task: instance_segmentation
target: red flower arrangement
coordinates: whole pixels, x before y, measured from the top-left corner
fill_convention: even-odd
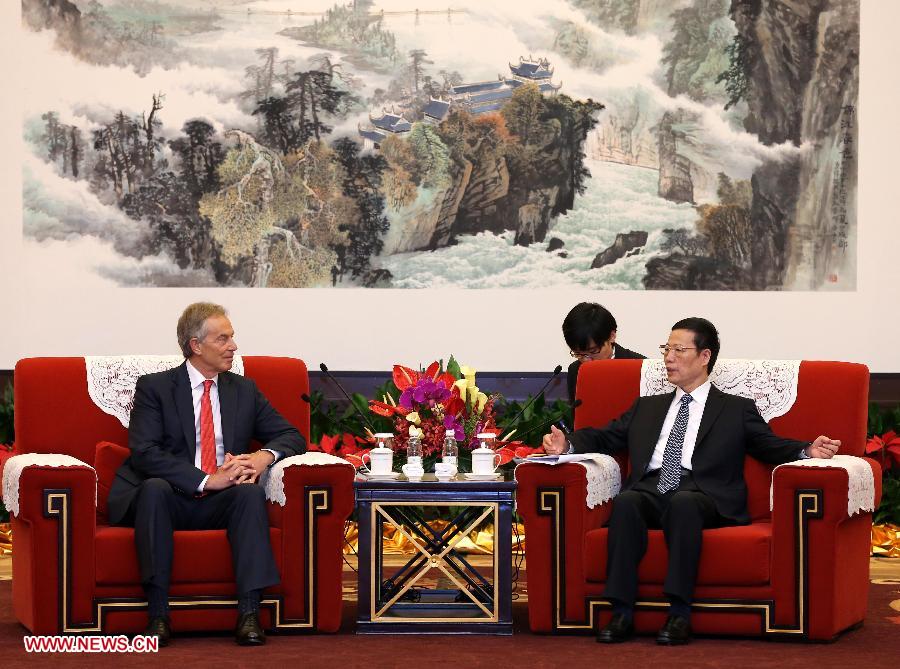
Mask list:
[[[405,462],[407,445],[411,435],[419,436],[426,466],[440,459],[446,430],[453,430],[459,451],[460,465],[465,471],[471,464],[471,451],[479,445],[477,434],[490,431],[498,436],[496,452],[501,455],[501,465],[509,464],[515,457],[522,458],[543,449],[530,447],[519,441],[499,441],[503,431],[497,423],[496,406],[499,396],[482,392],[475,384],[475,369],[459,365],[451,355],[446,369],[437,360],[423,370],[418,371],[402,365],[394,365],[392,373],[392,383],[388,383],[380,399],[372,399],[368,401],[370,411],[383,420],[384,431],[394,432],[395,469]],[[336,436],[323,436],[318,445],[311,444],[309,449],[322,451],[344,458],[359,468],[362,456],[373,446],[372,434],[367,439],[347,433]]]

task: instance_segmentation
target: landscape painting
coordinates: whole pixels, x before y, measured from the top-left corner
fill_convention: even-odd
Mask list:
[[[21,0],[20,61],[28,71],[23,103],[23,238],[27,248],[121,287],[368,288],[585,288],[593,290],[842,291],[856,290],[859,0]]]

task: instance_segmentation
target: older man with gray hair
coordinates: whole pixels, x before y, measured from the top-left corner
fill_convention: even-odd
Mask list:
[[[134,527],[141,578],[148,602],[148,634],[157,636],[162,647],[168,644],[172,632],[167,609],[175,530],[226,529],[231,548],[240,609],[235,640],[242,645],[261,645],[266,639],[257,617],[262,589],[279,583],[280,578],[271,550],[264,490],[256,484],[261,473],[279,459],[304,452],[306,443],[300,433],[275,410],[250,379],[230,372],[237,347],[232,326],[224,307],[210,303],[197,303],[187,306],[177,324],[177,338],[186,362],[173,369],[138,378],[129,428],[130,455],[117,472],[108,500],[110,523]],[[259,451],[250,450],[253,438],[265,445]]]

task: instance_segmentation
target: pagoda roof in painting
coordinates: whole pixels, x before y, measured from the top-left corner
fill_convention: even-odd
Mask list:
[[[477,93],[493,90],[501,88],[508,83],[501,78],[497,80],[467,84],[462,84],[457,86],[453,86],[450,90],[451,94],[455,95],[459,95]]]
[[[382,116],[377,118],[370,116],[371,123],[380,129],[394,133],[411,131],[411,123],[396,113],[389,113],[383,110]]]
[[[432,98],[423,110],[424,115],[436,119],[440,121],[444,119],[449,110],[450,102]]]
[[[467,101],[474,105],[499,100],[503,100],[511,98],[514,90],[510,88],[505,88],[505,89],[483,93],[478,95],[471,95],[466,98]]]
[[[469,110],[471,114],[475,115],[485,113],[497,111],[503,106],[505,100],[502,100],[488,104],[476,106],[473,107]]]
[[[516,76],[532,80],[549,79],[553,76],[553,71],[547,59],[539,59],[536,61],[530,58],[526,60],[520,57],[520,62],[516,65],[510,63],[509,66],[512,73]]]
[[[358,130],[360,136],[365,139],[369,140],[376,144],[380,144],[382,142],[386,139],[386,135],[384,133],[374,130],[362,129]]]

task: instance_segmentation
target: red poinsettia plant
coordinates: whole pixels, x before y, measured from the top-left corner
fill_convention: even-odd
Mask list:
[[[900,468],[900,436],[895,431],[891,430],[879,436],[875,435],[868,439],[866,446],[866,454],[880,459],[883,471],[893,468]]]
[[[371,448],[371,444],[365,439],[346,432],[345,433],[331,436],[323,434],[320,438],[318,444],[310,444],[310,450],[319,451],[338,456],[343,458],[358,468],[363,464],[361,456]]]

